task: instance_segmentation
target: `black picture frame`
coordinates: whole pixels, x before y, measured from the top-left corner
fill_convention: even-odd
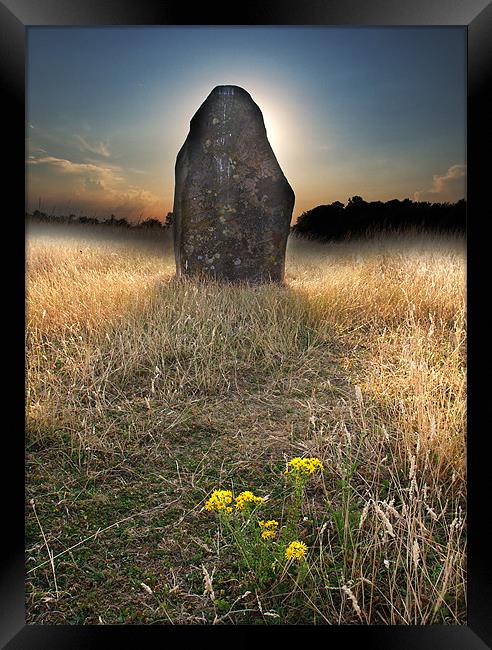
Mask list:
[[[487,260],[485,247],[490,240],[487,226],[490,219],[489,164],[491,101],[489,97],[492,60],[492,4],[487,0],[306,0],[300,3],[275,0],[243,3],[240,8],[218,3],[204,3],[193,8],[182,3],[120,0],[0,0],[0,65],[3,95],[2,109],[4,133],[12,139],[5,151],[7,179],[4,188],[5,211],[4,250],[12,253],[3,277],[10,331],[3,347],[13,355],[6,372],[9,392],[5,409],[11,416],[10,426],[4,425],[4,513],[2,567],[0,585],[0,644],[12,650],[31,648],[87,648],[114,642],[136,643],[146,636],[146,642],[187,640],[191,633],[227,638],[233,633],[235,643],[248,642],[256,626],[238,626],[180,628],[174,638],[171,626],[48,626],[25,624],[24,497],[24,440],[20,432],[24,430],[24,219],[24,150],[20,143],[25,137],[25,40],[27,27],[38,25],[65,26],[130,25],[229,25],[462,26],[468,33],[467,228],[467,282],[470,353],[468,403],[468,506],[469,528],[468,570],[468,624],[464,626],[323,626],[324,644],[343,643],[365,648],[442,649],[478,650],[492,646],[492,580],[487,527],[488,521],[489,471],[485,445],[488,431],[479,425],[480,411],[487,402],[484,346],[479,347],[480,335],[486,331],[478,280],[487,274],[480,264]],[[278,632],[275,626],[261,626],[262,639]]]

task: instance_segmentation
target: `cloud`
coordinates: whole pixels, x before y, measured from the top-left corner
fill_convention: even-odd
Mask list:
[[[96,154],[102,157],[108,158],[112,155],[107,144],[103,142],[99,141],[95,141],[91,142],[86,138],[75,133],[73,137],[77,147],[82,153],[87,151],[91,153]]]
[[[105,183],[101,180],[97,180],[89,177],[85,177],[84,186],[87,191],[92,192],[99,192],[105,190]]]
[[[114,165],[100,165],[96,163],[77,163],[67,159],[47,155],[47,156],[28,158],[27,163],[31,165],[48,165],[61,173],[74,174],[83,174],[100,177],[115,182],[124,180],[120,173],[122,168]]]
[[[465,193],[466,183],[467,167],[463,164],[457,164],[450,167],[444,175],[434,175],[432,186],[427,190],[414,192],[414,199],[417,201],[437,201],[442,202],[446,201],[453,202],[464,197]]]
[[[108,163],[86,162],[74,162],[68,159],[47,155],[36,157],[29,157],[26,162],[32,169],[30,176],[35,176],[30,180],[39,186],[39,191],[43,193],[47,191],[52,196],[57,196],[57,202],[75,198],[78,207],[82,210],[93,210],[95,205],[101,210],[123,216],[131,217],[142,214],[148,214],[150,210],[154,215],[162,211],[162,198],[143,187],[133,185],[128,182],[123,168]],[[46,170],[49,176],[47,181],[46,175],[40,176],[34,170]]]

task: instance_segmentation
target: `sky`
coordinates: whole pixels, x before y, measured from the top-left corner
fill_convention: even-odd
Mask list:
[[[359,195],[368,200],[409,199],[454,202],[466,195],[466,32],[464,28],[260,27],[100,27],[96,28],[28,27],[26,146],[27,211],[38,209],[48,213],[108,217],[111,213],[134,221],[151,217],[163,219],[173,206],[175,158],[187,135],[191,118],[215,86],[232,83],[247,90],[263,112],[268,138],[279,163],[295,193],[294,219],[309,208]]]

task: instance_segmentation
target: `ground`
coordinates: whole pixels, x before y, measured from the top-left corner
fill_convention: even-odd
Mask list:
[[[323,244],[289,240],[285,286],[233,287],[207,282],[174,280],[174,262],[168,235],[137,234],[110,227],[42,226],[28,231],[27,272],[27,348],[26,603],[28,622],[58,624],[173,623],[323,623],[410,624],[465,623],[465,375],[464,242],[458,237],[413,233],[395,236],[375,235],[365,240]],[[216,515],[202,508],[214,489],[251,490],[268,498],[258,515],[285,521],[291,496],[284,472],[287,461],[295,456],[320,458],[325,471],[308,482],[296,533],[308,546],[305,578],[294,564],[276,569],[266,582],[242,565],[238,549]]]

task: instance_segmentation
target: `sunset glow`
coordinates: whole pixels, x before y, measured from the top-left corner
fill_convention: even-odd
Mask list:
[[[28,28],[27,134],[27,211],[40,209],[51,214],[84,214],[105,218],[112,214],[134,220],[149,217],[163,218],[172,210],[175,156],[186,138],[191,117],[216,85],[231,84],[245,87],[262,110],[270,143],[296,195],[294,217],[317,205],[361,194],[366,200],[413,199],[451,202],[465,196],[466,178],[465,141],[466,137],[465,32],[462,28],[170,28],[42,28]]]

